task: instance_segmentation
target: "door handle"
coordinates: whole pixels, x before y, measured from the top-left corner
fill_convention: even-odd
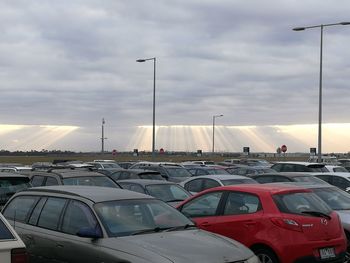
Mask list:
[[[204,222],[198,225],[200,226],[207,227],[207,226],[211,226],[212,225],[208,222]]]
[[[244,222],[244,225],[249,227],[250,226],[255,226],[257,223],[254,221],[248,221]]]
[[[56,248],[63,248],[65,247],[61,244],[56,244]]]

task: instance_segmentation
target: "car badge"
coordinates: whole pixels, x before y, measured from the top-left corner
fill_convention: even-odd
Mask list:
[[[322,217],[321,222],[323,225],[328,225],[328,220],[324,218],[323,219]]]

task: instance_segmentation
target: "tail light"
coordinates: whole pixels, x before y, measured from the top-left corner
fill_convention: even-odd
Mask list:
[[[12,249],[11,252],[11,263],[28,263],[28,255],[26,251],[27,250],[23,248],[19,248],[17,249]]]
[[[303,232],[301,225],[296,221],[292,219],[282,218],[271,218],[272,223],[279,227],[289,230],[301,232]]]

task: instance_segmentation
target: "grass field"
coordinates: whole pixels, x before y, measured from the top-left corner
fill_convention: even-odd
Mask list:
[[[60,155],[26,156],[0,156],[0,163],[18,163],[26,165],[32,164],[36,162],[51,162],[55,160],[69,160],[92,161],[98,159],[105,159],[119,161],[152,161],[152,158],[150,154],[141,154],[136,157],[131,154],[119,154],[115,156],[108,154],[100,154],[83,153],[79,154]],[[154,160],[155,161],[180,162],[190,160],[210,160],[218,162],[231,158],[237,158],[233,157],[222,156],[219,154],[213,156],[209,155],[203,155],[202,157],[198,157],[194,155],[157,155]],[[296,161],[306,161],[308,157],[285,157],[282,156],[278,157],[268,157],[264,159],[271,161],[283,161],[287,160]],[[255,158],[254,155],[249,158]]]

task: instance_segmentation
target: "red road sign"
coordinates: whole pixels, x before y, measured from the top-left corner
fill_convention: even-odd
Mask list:
[[[281,150],[284,154],[287,150],[287,146],[286,145],[282,145],[281,148]]]

